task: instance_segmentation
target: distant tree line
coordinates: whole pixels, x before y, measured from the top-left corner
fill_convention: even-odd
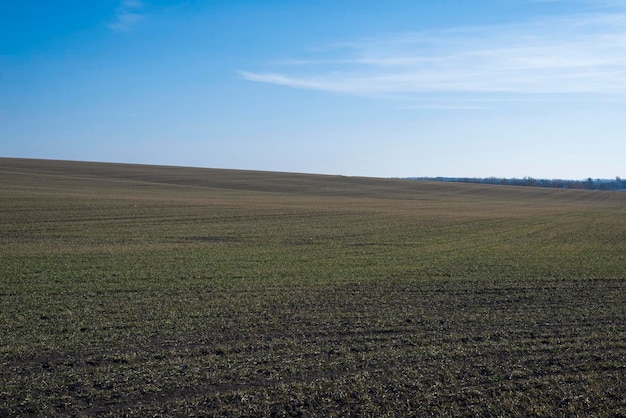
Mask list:
[[[418,180],[469,183],[520,186],[542,187],[564,189],[577,189],[596,190],[615,191],[626,190],[626,181],[617,176],[615,179],[596,179],[588,178],[584,180],[541,179],[536,179],[531,177],[517,178],[499,178],[495,177],[481,178],[477,178],[439,177],[412,177],[409,179]]]

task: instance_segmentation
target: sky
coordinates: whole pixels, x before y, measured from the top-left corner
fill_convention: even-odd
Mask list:
[[[241,169],[379,177],[521,177],[574,179],[626,177],[626,2],[622,0],[256,0],[188,1],[162,0],[25,0],[0,2],[0,156]]]

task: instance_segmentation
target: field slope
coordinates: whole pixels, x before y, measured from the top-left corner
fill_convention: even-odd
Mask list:
[[[0,158],[0,416],[150,416],[154,415],[213,416],[626,416],[626,193],[563,190],[227,170]]]

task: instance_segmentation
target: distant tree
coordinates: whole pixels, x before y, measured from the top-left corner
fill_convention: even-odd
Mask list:
[[[479,184],[493,184],[517,186],[551,187],[551,188],[572,189],[607,190],[626,190],[626,180],[621,179],[618,175],[615,180],[603,179],[594,179],[589,177],[585,180],[540,179],[535,179],[531,177],[527,176],[523,178],[498,178],[493,176],[484,178],[452,177],[413,177],[410,179],[450,182],[474,183]]]

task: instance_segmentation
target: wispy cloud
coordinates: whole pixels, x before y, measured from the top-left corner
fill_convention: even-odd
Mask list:
[[[453,110],[482,110],[487,109],[490,107],[482,106],[461,105],[453,104],[443,104],[429,103],[431,104],[416,105],[404,106],[399,109],[416,110]]]
[[[385,95],[435,93],[504,93],[513,94],[626,93],[626,14],[590,14],[572,16],[545,18],[517,24],[454,28],[404,34],[339,43],[324,51],[328,56],[282,61],[270,64],[274,71],[240,71],[240,75],[247,80],[299,88],[359,95]]]
[[[560,3],[581,4],[598,8],[615,8],[622,9],[624,8],[624,4],[623,0],[526,0],[527,2],[532,3]]]
[[[143,20],[142,10],[145,4],[140,0],[122,0],[116,11],[115,21],[114,21],[108,25],[109,29],[116,32],[126,32],[130,30],[142,20]]]

